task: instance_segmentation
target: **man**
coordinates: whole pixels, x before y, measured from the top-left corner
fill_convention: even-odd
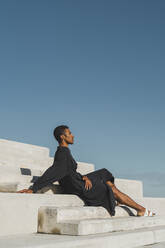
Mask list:
[[[83,176],[76,171],[77,167],[77,163],[72,156],[70,150],[67,146],[74,143],[74,136],[71,132],[68,126],[62,125],[55,128],[54,133],[54,138],[58,141],[59,145],[55,154],[54,159],[53,165],[47,169],[43,175],[36,181],[30,189],[25,189],[18,192],[21,193],[36,193],[40,189],[51,184],[58,180],[65,194],[76,194],[84,201],[85,205],[92,206],[103,206],[112,216],[115,215],[115,211],[116,201],[121,204],[123,204],[135,209],[137,212],[137,216],[151,216],[156,215],[134,201],[127,195],[118,190],[114,183],[114,177],[107,169],[103,169],[92,172],[87,174]]]

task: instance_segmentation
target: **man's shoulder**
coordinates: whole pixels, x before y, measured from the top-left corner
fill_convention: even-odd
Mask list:
[[[57,147],[57,149],[55,153],[55,160],[61,160],[66,158],[70,153],[69,148],[65,147]]]

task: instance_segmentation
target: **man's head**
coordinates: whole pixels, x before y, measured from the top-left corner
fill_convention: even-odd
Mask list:
[[[60,144],[63,142],[69,144],[73,144],[74,142],[74,134],[73,136],[68,126],[64,125],[63,125],[56,127],[54,130],[54,136],[55,138],[58,142]]]

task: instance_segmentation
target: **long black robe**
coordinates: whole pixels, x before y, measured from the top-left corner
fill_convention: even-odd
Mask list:
[[[47,169],[43,175],[37,179],[37,181],[33,184],[32,189],[35,194],[39,189],[40,189],[51,184],[56,181],[60,181],[59,182],[65,194],[75,194],[79,196],[84,202],[86,206],[102,206],[107,209],[111,216],[115,216],[115,208],[116,204],[113,192],[110,186],[105,183],[109,180],[114,183],[114,177],[107,169],[103,169],[99,170],[86,174],[87,177],[92,181],[92,187],[89,191],[85,189],[85,182],[82,175],[76,171],[77,167],[77,163],[72,156],[69,147],[60,147],[59,145],[55,154],[53,165]]]

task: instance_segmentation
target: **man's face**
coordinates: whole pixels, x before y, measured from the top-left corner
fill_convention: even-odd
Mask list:
[[[70,129],[65,129],[64,132],[66,134],[62,135],[63,141],[64,139],[66,143],[69,144],[73,144],[74,142],[74,136],[71,132]]]

